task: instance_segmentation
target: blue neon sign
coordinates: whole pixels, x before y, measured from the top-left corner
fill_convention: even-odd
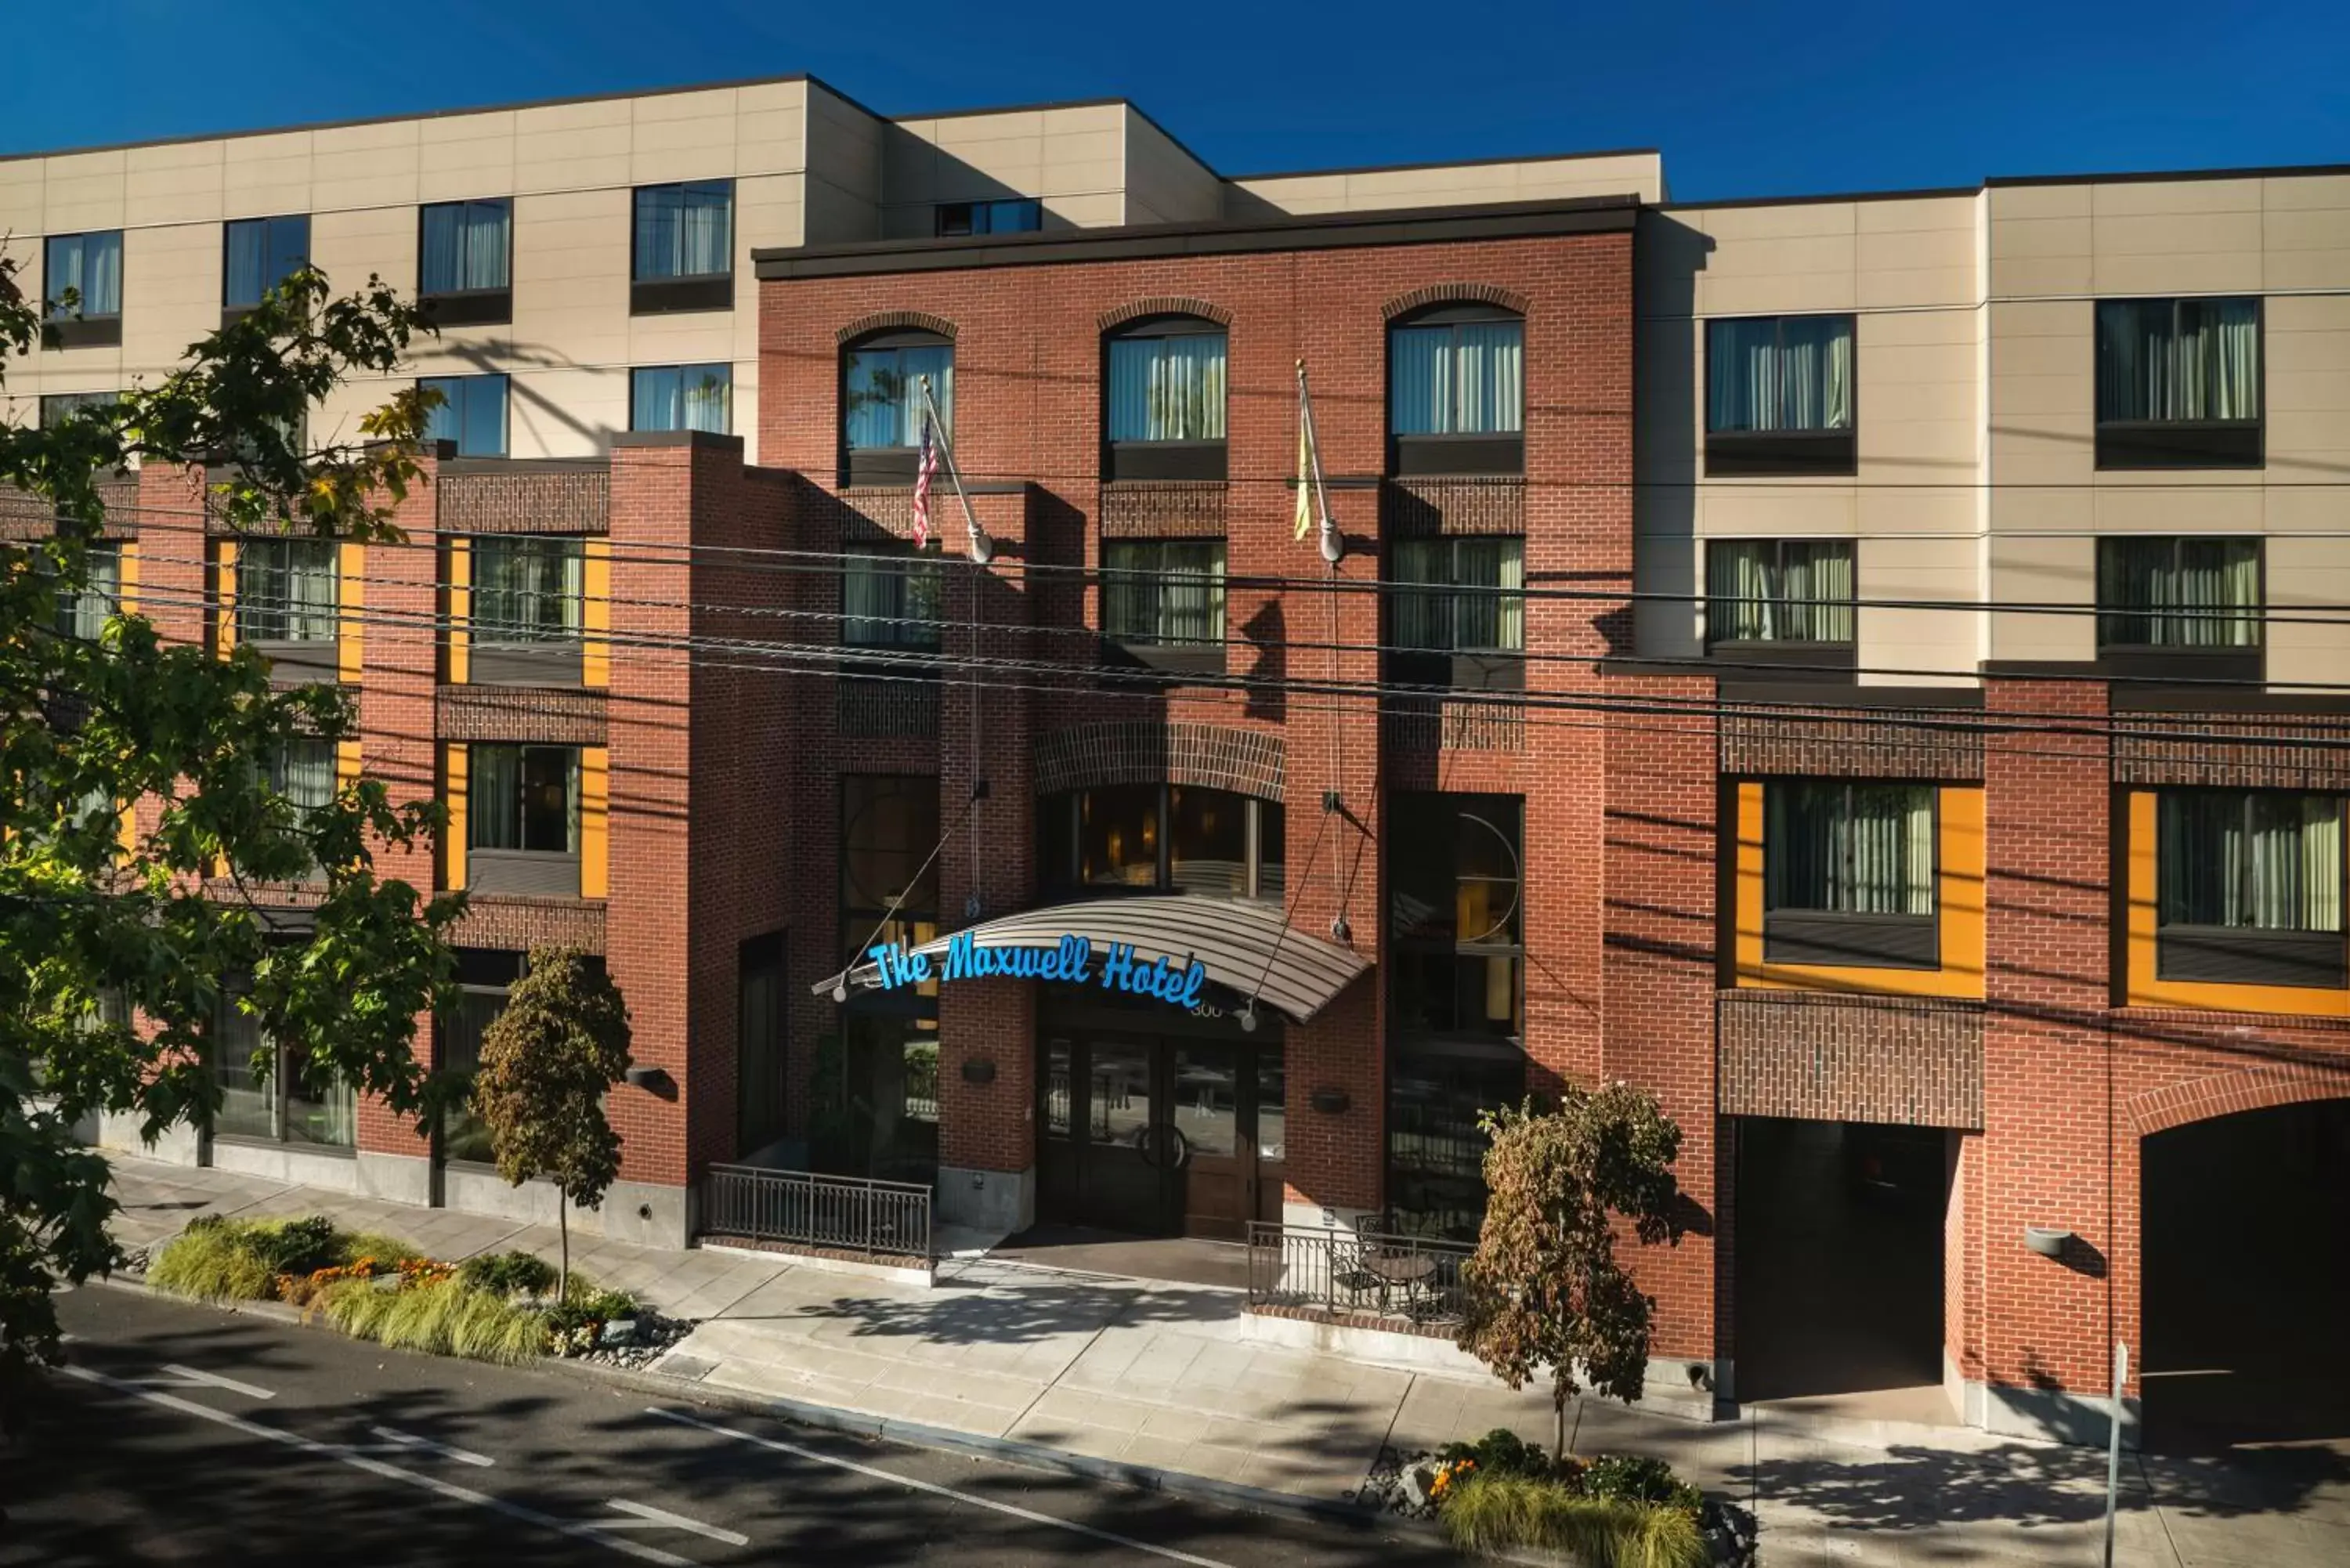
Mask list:
[[[1188,1009],[1199,1006],[1207,979],[1204,965],[1192,957],[1178,961],[1165,954],[1147,962],[1138,958],[1132,943],[1110,942],[1097,971],[1094,942],[1087,937],[1065,933],[1052,948],[979,943],[969,931],[951,937],[942,971],[927,953],[909,952],[902,944],[878,945],[867,950],[879,975],[878,989],[885,992],[931,981],[988,978],[1034,979],[1076,984],[1094,982],[1109,991],[1149,997]]]

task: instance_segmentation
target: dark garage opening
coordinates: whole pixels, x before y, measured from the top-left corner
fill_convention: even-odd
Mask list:
[[[2147,1137],[2141,1147],[2142,1384],[2147,1445],[2176,1451],[2222,1448],[2235,1443],[2350,1438],[2350,1343],[2344,1331],[2350,1304],[2350,1100],[2330,1100],[2246,1112],[2170,1129]]]
[[[1886,1418],[1945,1421],[1955,1418],[1941,1390],[1944,1231],[1950,1135],[1939,1128],[1745,1117],[1736,1129],[1734,1381],[1741,1402],[1868,1395],[1884,1397],[1847,1406]]]

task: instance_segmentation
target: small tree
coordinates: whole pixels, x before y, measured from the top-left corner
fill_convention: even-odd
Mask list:
[[[505,1008],[485,1031],[472,1104],[489,1130],[499,1174],[515,1187],[535,1177],[548,1179],[557,1188],[561,1270],[557,1301],[568,1298],[567,1209],[574,1203],[596,1209],[619,1172],[619,1139],[604,1113],[604,1096],[629,1068],[630,1033],[623,999],[599,965],[576,949],[541,948],[530,952],[526,972],[513,987]]]
[[[1461,1268],[1468,1303],[1457,1344],[1481,1359],[1514,1392],[1546,1366],[1551,1371],[1555,1419],[1554,1459],[1564,1459],[1566,1406],[1583,1379],[1595,1390],[1631,1402],[1642,1394],[1653,1303],[1616,1260],[1614,1216],[1623,1217],[1645,1244],[1679,1241],[1678,1189],[1672,1169],[1681,1133],[1648,1094],[1613,1082],[1593,1092],[1568,1086],[1555,1112],[1536,1113],[1532,1102],[1481,1118],[1492,1141],[1483,1165],[1490,1195],[1475,1255]]]

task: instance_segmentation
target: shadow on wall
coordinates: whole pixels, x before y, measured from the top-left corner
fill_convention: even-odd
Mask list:
[[[1697,345],[1696,282],[1717,242],[1664,213],[1644,212],[1639,215],[1635,280],[1635,402],[1634,441],[1636,588],[1647,593],[1691,593],[1698,579],[1695,482],[1701,469],[1695,414],[1701,368]],[[1693,657],[1703,652],[1700,605],[1695,598],[1638,600],[1634,615],[1634,649],[1645,656]]]

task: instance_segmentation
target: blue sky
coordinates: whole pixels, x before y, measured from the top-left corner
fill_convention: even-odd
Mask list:
[[[1645,146],[1662,148],[1674,196],[1693,199],[1971,183],[1984,175],[2350,161],[2350,4],[2324,0],[2226,7],[1991,0],[1970,6],[1877,4],[1041,4],[985,0],[797,4],[786,1],[433,0],[410,8],[335,0],[79,0],[32,55],[35,15],[16,16],[0,118],[0,153],[806,71],[885,114],[1108,95],[1129,97],[1224,173]]]

